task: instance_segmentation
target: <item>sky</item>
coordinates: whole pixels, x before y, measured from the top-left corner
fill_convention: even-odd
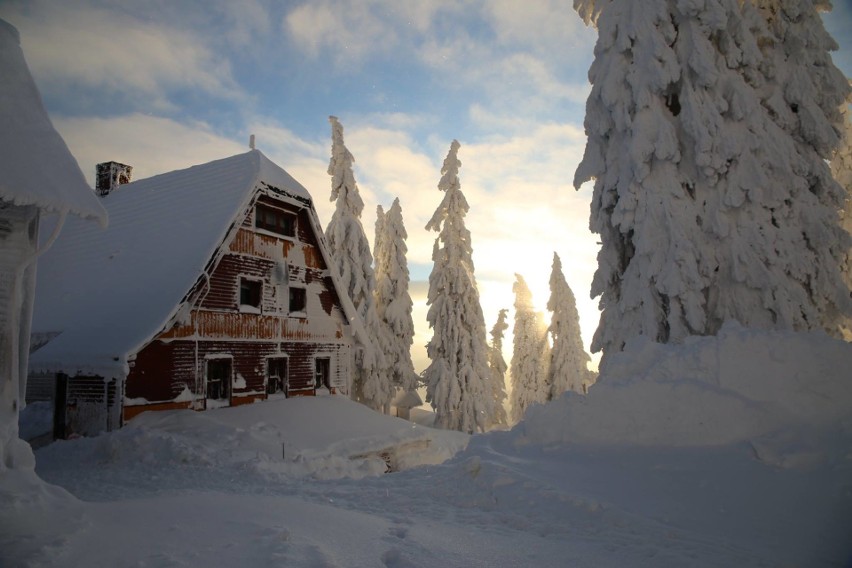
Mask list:
[[[598,322],[597,300],[588,298],[598,245],[588,226],[591,184],[574,190],[572,181],[585,145],[583,118],[596,31],[586,28],[567,0],[199,0],[134,2],[127,0],[0,0],[0,16],[18,28],[24,53],[52,120],[93,186],[95,163],[113,160],[133,165],[135,180],[244,152],[253,133],[258,148],[311,191],[323,227],[333,212],[327,171],[331,145],[329,115],[340,117],[346,145],[355,158],[355,175],[365,206],[362,223],[372,244],[377,204],[386,208],[399,196],[407,231],[416,335],[412,353],[418,372],[428,364],[424,348],[431,335],[426,318],[425,297],[435,234],[424,227],[443,197],[437,189],[441,165],[453,138],[460,141],[461,186],[471,208],[465,222],[472,235],[475,271],[488,330],[502,307],[512,310],[514,273],[521,273],[531,288],[538,309],[545,310],[553,253],[561,255],[566,279],[576,295],[584,344],[588,347]],[[838,1],[825,25],[841,46],[833,59],[848,76],[852,74],[852,4]],[[512,347],[507,337],[507,361]]]

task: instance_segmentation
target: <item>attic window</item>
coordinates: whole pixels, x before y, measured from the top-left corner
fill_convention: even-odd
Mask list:
[[[284,236],[295,237],[295,215],[285,212],[282,210],[259,204],[256,206],[255,221],[255,227],[276,233]]]
[[[303,288],[291,287],[289,289],[289,312],[305,312],[306,306],[306,290]]]
[[[240,278],[240,307],[242,311],[245,308],[260,310],[261,301],[262,283],[257,280],[253,280],[245,278]]]

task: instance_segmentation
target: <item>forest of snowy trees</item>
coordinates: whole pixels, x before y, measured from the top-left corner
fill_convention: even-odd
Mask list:
[[[641,335],[658,342],[679,342],[689,335],[714,335],[728,319],[758,329],[825,330],[832,335],[851,335],[852,209],[848,198],[852,180],[848,80],[831,62],[830,52],[838,47],[823,27],[819,12],[830,8],[828,2],[763,0],[742,3],[737,0],[620,2],[575,0],[574,7],[585,22],[598,30],[585,123],[588,142],[573,183],[595,182],[589,225],[602,241],[591,295],[600,299],[601,318],[590,349],[603,352],[602,365],[630,339]],[[549,326],[536,310],[524,277],[516,273],[512,357],[508,366],[502,352],[507,310],[500,311],[489,346],[474,272],[472,238],[463,221],[470,207],[459,187],[459,142],[453,141],[442,168],[438,188],[445,194],[427,228],[438,232],[429,282],[428,320],[434,334],[426,347],[431,362],[421,378],[440,427],[473,432],[521,420],[529,405],[545,403],[569,391],[583,395],[595,380],[580,333],[576,302],[555,252],[550,283]],[[352,395],[376,408],[385,407],[393,389],[415,390],[418,382],[411,363],[412,324],[401,210],[398,199],[386,214],[380,207],[376,227],[376,285],[359,220],[361,207],[338,122],[335,126],[332,166],[337,209],[327,235],[352,299],[374,334],[379,353],[363,356],[363,367]],[[345,242],[338,236],[347,223],[357,228]]]
[[[834,336],[852,337],[852,206],[849,197],[852,186],[852,133],[847,106],[852,99],[849,81],[833,64],[829,53],[838,46],[824,29],[819,13],[831,7],[823,1],[735,0],[621,2],[574,0],[575,10],[598,31],[585,122],[587,145],[573,184],[594,183],[590,228],[600,236],[601,246],[591,292],[599,301],[601,316],[590,350],[603,352],[602,366],[631,339],[642,336],[659,343],[678,343],[690,335],[715,335],[727,320],[760,329],[823,330]],[[508,367],[501,351],[507,311],[500,311],[489,347],[474,272],[472,238],[463,221],[470,207],[460,189],[458,143],[454,140],[442,167],[439,185],[444,197],[426,228],[440,232],[433,250],[434,267],[429,279],[428,320],[434,334],[426,347],[431,362],[421,377],[438,426],[472,432],[519,421],[531,404],[543,404],[567,392],[585,394],[596,379],[581,338],[575,298],[566,281],[559,256],[554,253],[548,304],[549,325],[536,309],[524,276],[516,273],[512,357]],[[381,289],[375,294],[369,251],[358,237],[345,242],[347,251],[335,250],[338,266],[380,347],[378,356],[363,356],[365,368],[352,395],[380,409],[394,388],[416,388],[409,350],[411,344],[410,305],[401,214],[398,200],[386,215],[380,208],[376,237],[377,273],[382,274]],[[339,206],[329,227],[329,242],[339,250],[338,225],[358,222],[361,207],[351,172],[351,157],[335,132],[332,166]],[[507,366],[511,388],[506,395]]]
[[[474,433],[519,422],[530,404],[542,404],[568,391],[584,394],[595,378],[587,365],[591,359],[583,348],[575,299],[565,279],[559,257],[555,253],[548,309],[551,313],[549,328],[540,313],[534,313],[531,294],[521,274],[513,288],[516,295],[511,370],[502,353],[507,310],[501,310],[491,332],[492,344],[487,343],[485,323],[474,273],[472,238],[463,220],[470,208],[461,190],[459,144],[454,139],[443,164],[438,188],[444,195],[426,228],[438,232],[432,255],[434,264],[429,283],[427,319],[434,333],[426,348],[431,363],[418,377],[410,357],[414,333],[405,229],[400,201],[396,198],[388,211],[378,206],[372,255],[360,220],[363,207],[353,172],[354,158],[343,142],[343,126],[332,116],[332,155],[328,171],[332,178],[332,197],[337,207],[325,233],[333,263],[352,302],[370,333],[373,345],[362,345],[357,349],[355,378],[350,390],[351,398],[381,412],[388,412],[395,395],[425,387],[426,399],[435,412],[435,426]],[[512,380],[511,412],[507,411],[506,373],[509,369]]]

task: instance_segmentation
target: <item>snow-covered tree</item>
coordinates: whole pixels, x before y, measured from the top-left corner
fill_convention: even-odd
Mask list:
[[[508,425],[508,419],[504,404],[507,398],[505,387],[505,375],[508,368],[502,353],[504,332],[509,327],[506,320],[508,310],[500,309],[496,323],[490,333],[492,339],[488,358],[493,409],[489,422],[489,426],[503,426]]]
[[[458,173],[461,163],[457,156],[460,144],[454,139],[443,164],[438,189],[445,192],[443,200],[426,226],[427,230],[434,230],[440,232],[433,248],[433,268],[429,278],[428,309],[427,318],[434,333],[426,348],[431,362],[423,374],[427,389],[427,400],[436,412],[435,426],[467,432],[484,431],[491,412],[491,391],[489,384],[488,351],[485,326],[474,271],[470,233],[463,222],[470,207],[461,191]]]
[[[765,57],[761,67],[766,83],[761,89],[762,96],[771,118],[792,136],[812,175],[822,175],[826,166],[824,160],[830,157],[839,143],[843,122],[842,110],[851,91],[846,76],[833,64],[830,52],[838,49],[837,43],[824,28],[819,12],[831,10],[831,2],[826,0],[756,0],[758,12],[767,26],[758,26],[755,31]]]
[[[394,386],[405,391],[414,391],[417,387],[418,377],[414,370],[410,350],[413,342],[414,328],[412,317],[413,304],[409,292],[410,277],[407,262],[407,233],[403,223],[402,211],[399,200],[396,198],[386,214],[381,206],[377,206],[377,215],[374,254],[376,287],[375,288],[375,302],[378,317],[386,329],[387,340],[382,346],[391,376],[391,381]]]
[[[583,348],[575,297],[565,278],[559,256],[554,251],[554,255],[550,283],[550,296],[547,307],[551,314],[551,321],[548,331],[550,333],[552,346],[549,370],[550,399],[556,398],[568,390],[583,394],[592,380],[592,376],[587,367],[590,357]]]
[[[831,2],[826,0],[757,0],[756,4],[766,26],[758,30],[759,40],[765,59],[762,69],[766,83],[761,89],[764,104],[773,120],[791,136],[801,161],[802,176],[808,179],[811,191],[822,197],[821,202],[841,203],[841,211],[848,197],[849,187],[826,162],[842,151],[844,131],[848,126],[846,115],[847,103],[852,102],[852,89],[847,78],[833,63],[830,52],[838,49],[837,43],[825,29],[819,12],[831,11]],[[852,315],[839,313],[826,318],[826,327],[847,327]],[[849,234],[852,225],[843,213],[840,226]],[[845,283],[850,285],[849,272],[852,258],[846,258]]]
[[[832,157],[831,164],[832,173],[835,179],[844,189],[846,193],[846,201],[842,212],[841,227],[848,233],[852,234],[852,121],[848,112],[844,109],[844,127],[840,144]],[[852,248],[848,252],[845,275],[847,285],[852,290]],[[848,340],[852,340],[852,316],[841,324],[844,336]]]
[[[575,187],[594,179],[590,229],[599,234],[602,245],[592,286],[592,297],[600,296],[601,320],[591,350],[607,353],[620,350],[628,339],[642,335],[659,342],[677,342],[689,335],[715,334],[729,318],[755,328],[835,329],[838,315],[850,309],[850,297],[840,275],[848,243],[837,222],[838,190],[802,151],[802,146],[772,118],[763,98],[772,88],[765,75],[770,61],[757,42],[765,24],[750,4],[734,0],[622,2],[575,0],[575,7],[584,19],[597,25],[599,36],[589,76],[593,86],[587,103],[585,124],[588,140],[585,155],[575,175]]]
[[[516,423],[522,420],[527,408],[536,402],[542,404],[550,400],[551,387],[548,382],[548,363],[550,354],[545,327],[539,314],[534,311],[531,293],[523,277],[515,273],[516,281],[513,285],[513,292],[515,293],[513,339],[513,351],[510,370],[512,385],[512,421]]]
[[[327,227],[325,236],[334,270],[336,270],[342,286],[349,297],[369,334],[380,342],[383,338],[383,329],[377,316],[373,293],[375,283],[370,248],[360,220],[364,205],[356,184],[353,171],[354,158],[344,144],[342,124],[332,115],[329,119],[332,127],[332,154],[327,172],[332,178],[331,200],[336,202],[335,210]],[[388,411],[393,394],[386,363],[382,350],[370,345],[359,347],[356,352],[356,365],[350,397],[378,411]]]

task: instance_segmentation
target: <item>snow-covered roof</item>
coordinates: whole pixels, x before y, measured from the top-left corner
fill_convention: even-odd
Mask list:
[[[133,353],[163,328],[233,227],[242,220],[241,213],[247,209],[256,189],[264,183],[285,192],[303,204],[310,199],[308,191],[285,171],[255,149],[246,153],[137,181],[120,187],[102,199],[110,217],[110,227],[103,231],[78,219],[69,219],[60,237],[40,261],[32,329],[34,333],[61,333],[30,356],[31,371],[56,371],[107,374],[123,373],[126,356]]]
[[[50,121],[21,49],[18,31],[9,23],[0,19],[0,127],[0,198],[21,205],[35,205],[45,210],[58,212],[65,211],[87,218],[97,219],[102,225],[106,225],[106,213],[86,181],[76,161]]]

